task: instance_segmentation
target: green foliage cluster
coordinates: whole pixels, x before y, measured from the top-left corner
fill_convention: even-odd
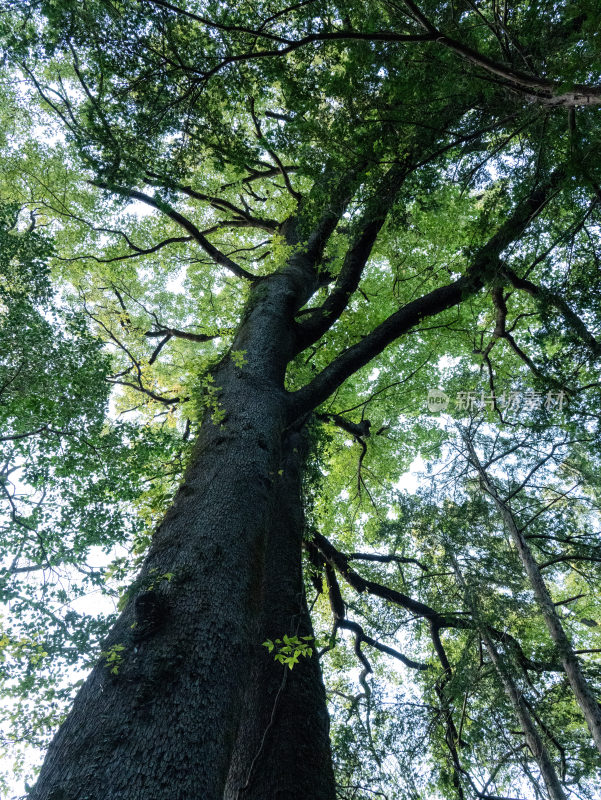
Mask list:
[[[269,654],[275,652],[274,659],[292,670],[294,665],[298,663],[301,657],[310,658],[313,652],[313,649],[310,644],[314,638],[313,636],[289,636],[285,633],[282,639],[277,638],[273,641],[268,639],[261,644],[268,649]]]

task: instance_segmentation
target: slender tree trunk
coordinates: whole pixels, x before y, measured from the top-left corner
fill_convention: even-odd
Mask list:
[[[448,552],[452,562],[459,582],[464,589],[466,600],[478,629],[480,635],[508,700],[519,723],[528,746],[538,766],[551,800],[566,800],[566,796],[546,747],[540,736],[522,695],[494,644],[488,632],[488,627],[481,619],[477,604],[463,576],[456,558],[449,548]]]
[[[250,770],[249,755],[256,752],[258,735],[266,730],[282,680],[282,670],[269,661],[261,643],[266,635],[280,636],[296,614],[302,633],[311,631],[300,584],[300,524],[282,525],[278,517],[282,495],[278,473],[282,468],[282,439],[288,423],[283,377],[293,347],[291,317],[310,291],[299,270],[290,269],[256,285],[232,349],[246,352],[242,368],[226,357],[213,375],[219,411],[226,415],[215,425],[208,411],[184,481],[159,529],[125,608],[108,637],[103,655],[79,693],[71,711],[52,742],[31,800],[222,800],[229,772],[228,797],[235,797],[241,774],[249,784],[240,797],[302,796],[293,787],[303,787],[302,797],[334,798],[327,737],[327,713],[318,665],[313,661],[298,666],[282,691],[275,712],[279,739],[266,736],[264,751]],[[295,750],[308,758],[307,765],[293,761]],[[249,676],[260,682],[261,692],[249,686]],[[313,783],[307,790],[310,769]]]
[[[540,608],[550,636],[556,646],[559,657],[577,702],[582,712],[597,749],[601,752],[601,708],[583,673],[571,643],[564,629],[535,558],[510,509],[500,496],[494,484],[481,464],[470,440],[464,436],[470,459],[480,474],[484,487],[495,503],[512,538]]]
[[[526,741],[538,765],[551,800],[566,800],[566,796],[563,790],[553,763],[550,758],[548,751],[539,735],[535,725],[521,694],[496,649],[484,626],[480,631],[483,642],[503,687],[505,693],[511,705],[518,720]]]

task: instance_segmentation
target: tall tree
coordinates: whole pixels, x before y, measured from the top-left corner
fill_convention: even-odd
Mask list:
[[[475,612],[471,584],[459,585],[456,609],[372,580],[351,569],[348,556],[316,528],[345,520],[370,532],[387,530],[380,510],[390,495],[379,488],[417,454],[390,394],[398,386],[416,404],[435,373],[449,392],[467,386],[475,355],[488,374],[488,396],[480,402],[503,424],[511,423],[496,396],[499,380],[547,400],[547,412],[570,397],[570,425],[597,429],[599,418],[586,410],[599,382],[598,147],[599,59],[595,40],[596,7],[478,4],[350,3],[242,6],[157,0],[5,2],[2,35],[8,67],[23,83],[21,104],[36,102],[55,151],[29,143],[6,160],[6,194],[33,214],[33,226],[51,224],[55,238],[54,277],[65,297],[113,353],[108,382],[120,390],[119,407],[141,425],[165,424],[194,442],[175,499],[151,537],[139,537],[140,568],[94,667],[52,742],[31,798],[193,798],[336,797],[325,697],[303,577],[302,550],[307,549],[316,586],[324,578],[335,630],[350,630],[361,665],[367,740],[382,768],[371,729],[366,643],[429,677],[435,667],[383,644],[348,616],[339,582],[397,605],[426,622],[439,673],[433,685],[451,776],[440,791],[486,797],[496,766],[478,788],[462,751],[465,714],[457,725],[456,671],[442,638],[450,628],[457,642],[479,635],[514,707],[518,683],[495,649],[505,635]],[[564,794],[542,739],[546,724],[516,700],[527,741],[554,797]],[[359,445],[353,500],[343,514],[344,456],[323,453],[325,428]],[[515,657],[524,670],[556,671],[553,657],[543,665],[515,638]],[[438,426],[416,423],[414,436],[422,450],[441,441]],[[149,522],[165,509],[154,502]],[[470,412],[476,395],[463,392]]]

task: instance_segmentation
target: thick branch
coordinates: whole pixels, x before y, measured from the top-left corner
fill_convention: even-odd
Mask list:
[[[115,379],[111,379],[107,378],[107,382],[116,385],[120,385],[131,388],[146,395],[156,401],[168,405],[175,405],[189,400],[189,397],[176,397],[170,398],[159,395],[140,384],[139,385],[126,381]]]
[[[167,336],[184,339],[195,342],[204,342],[212,340],[219,337],[219,333],[208,335],[210,334],[200,334],[167,327],[163,327],[158,330],[145,332],[145,336],[149,338],[157,338]]]
[[[521,235],[527,226],[542,210],[563,178],[563,170],[557,169],[545,183],[536,189],[524,200],[490,240],[473,258],[472,264],[465,274],[453,283],[438,288],[404,306],[379,325],[359,342],[344,351],[319,373],[312,382],[290,395],[290,411],[293,419],[315,408],[327,399],[348,377],[367,364],[390,344],[426,317],[430,317],[459,304],[462,300],[477,293],[500,269],[500,256],[504,249]]]
[[[441,614],[433,608],[387,586],[363,578],[350,568],[348,561],[352,558],[340,552],[322,535],[314,530],[312,540],[305,543],[313,563],[318,564],[321,557],[326,566],[326,578],[328,574],[328,569],[336,569],[353,589],[359,593],[367,592],[406,609],[417,616],[428,620],[433,631],[433,641],[436,646],[437,631],[447,628],[466,630],[475,628],[473,621],[467,617],[456,614]],[[541,663],[532,661],[526,656],[517,640],[508,633],[497,629],[489,625],[487,629],[491,638],[511,648],[518,662],[524,670],[545,671],[561,671],[561,666],[553,663]],[[342,612],[344,614],[344,607],[340,598]],[[444,658],[441,662],[445,669]]]
[[[297,349],[299,353],[323,335],[341,315],[347,306],[350,296],[356,291],[362,274],[375,242],[406,176],[407,166],[403,164],[392,167],[376,189],[361,218],[356,235],[347,253],[333,289],[323,304],[319,308],[311,309],[310,316],[297,327]]]
[[[454,52],[475,66],[500,79],[507,88],[543,105],[572,107],[577,106],[597,105],[601,103],[601,87],[575,84],[570,91],[563,91],[561,83],[520,71],[496,61],[438,30],[412,0],[403,0],[413,18],[425,32],[421,34],[415,33],[402,34],[391,31],[379,31],[365,32],[349,30],[327,31],[308,35],[295,41],[259,28],[255,29],[223,24],[189,12],[163,0],[146,0],[162,7],[196,20],[210,28],[228,32],[249,34],[255,40],[260,38],[282,44],[281,48],[255,50],[251,47],[245,52],[226,57],[209,71],[189,68],[206,79],[232,64],[256,59],[280,57],[313,43],[335,41],[375,41],[403,43],[432,41]]]
[[[595,105],[601,103],[601,88],[597,86],[575,85],[570,92],[561,92],[559,83],[522,72],[494,61],[481,53],[439,31],[412,0],[403,0],[411,15],[434,40],[476,66],[501,78],[509,88],[546,105],[558,106]]]
[[[346,619],[345,608],[340,589],[334,570],[330,564],[326,564],[326,580],[328,587],[328,594],[336,628],[343,628],[353,631],[356,636],[356,642],[358,646],[363,642],[382,652],[395,658],[412,669],[423,670],[429,669],[428,665],[411,659],[405,656],[396,649],[383,644],[366,634],[362,626],[356,622]]]
[[[462,299],[477,292],[482,286],[482,280],[467,274],[448,286],[440,287],[420,298],[408,304],[392,315],[358,343],[344,351],[317,375],[313,381],[290,396],[290,411],[292,419],[308,412],[322,403],[349,377],[372,360],[390,344],[426,317],[432,316],[459,304]]]
[[[295,41],[289,41],[284,47],[254,51],[250,49],[245,52],[226,57],[211,69],[206,71],[198,69],[191,69],[205,80],[207,80],[230,65],[260,59],[281,57],[314,43],[338,41],[371,41],[394,42],[399,43],[433,41],[436,37],[431,34],[399,34],[388,31],[361,32],[349,31],[333,31],[310,34]]]
[[[601,562],[601,558],[593,555],[577,554],[566,554],[561,556],[557,556],[538,565],[540,571],[541,570],[558,563],[576,561],[588,561],[592,563]],[[555,606],[560,605],[560,603],[554,603]],[[569,601],[563,601],[563,603],[567,603]]]
[[[357,439],[361,439],[370,435],[371,422],[367,420],[363,420],[359,423],[354,423],[337,414],[331,413],[321,413],[316,415],[318,419],[332,422],[340,428]]]
[[[532,360],[522,349],[518,344],[513,336],[506,328],[507,307],[501,287],[493,287],[491,294],[496,310],[496,322],[492,340],[482,354],[483,359],[487,362],[489,353],[497,339],[505,339],[516,354],[539,379],[544,380],[545,377]],[[558,388],[562,388],[554,380],[547,377],[547,382],[552,381]]]
[[[349,560],[359,560],[383,563],[414,564],[424,571],[428,572],[428,567],[418,560],[413,558],[403,557],[396,555],[385,555],[365,553],[353,552],[347,555]]]
[[[405,656],[396,649],[383,644],[367,634],[365,632],[361,625],[351,620],[344,619],[337,622],[337,627],[347,629],[353,631],[359,638],[359,640],[384,653],[391,656],[400,661],[406,666],[410,668],[423,671],[430,669],[429,665],[421,662],[417,662]]]
[[[339,551],[323,536],[315,531],[313,535],[313,541],[306,543],[308,547],[316,547],[324,558],[327,564],[336,569],[357,592],[361,593],[366,591],[381,598],[395,603],[417,615],[432,621],[439,627],[447,627],[448,619],[430,607],[402,593],[373,581],[367,580],[351,569],[348,563],[348,557]]]
[[[277,154],[273,149],[268,149],[267,151],[279,169],[279,173],[283,178],[286,188],[289,193],[298,203],[303,196],[293,188],[288,174],[281,160]],[[257,138],[263,142],[265,141],[259,120],[255,112],[255,101],[254,97],[250,99],[250,111],[253,121]]]
[[[241,184],[249,186],[254,181],[268,178],[275,177],[281,174],[281,167],[274,167],[263,170],[257,170],[250,167],[246,167],[250,174],[245,177],[238,180],[230,182],[221,186],[221,191]],[[297,167],[293,165],[284,165],[283,168],[287,173],[297,171]],[[266,112],[266,116],[274,116],[273,113]]]
[[[149,248],[144,249],[140,248],[135,248],[135,252],[107,258],[102,258],[89,254],[83,254],[68,258],[60,258],[61,261],[69,262],[81,260],[93,260],[99,263],[111,263],[154,253],[166,246],[175,243],[182,243],[192,241],[192,236],[183,236],[181,237],[171,237]]]

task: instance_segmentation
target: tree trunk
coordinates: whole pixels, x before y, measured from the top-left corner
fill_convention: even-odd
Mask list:
[[[286,798],[290,800],[335,800],[335,788],[329,741],[329,719],[326,711],[325,696],[315,645],[311,640],[312,658],[303,657],[291,668],[274,660],[274,653],[268,653],[264,647],[258,648],[243,705],[241,726],[225,795],[226,800],[276,800]],[[301,435],[294,433],[287,437],[278,483],[277,505],[267,542],[263,589],[262,641],[281,639],[284,635],[300,637],[313,635],[303,584],[301,555],[304,522],[301,487],[304,443]]]
[[[481,626],[480,631],[483,642],[503,687],[505,694],[509,701],[518,720],[529,748],[537,763],[548,793],[551,800],[566,800],[566,796],[550,756],[538,732],[526,705],[522,694],[516,685],[498,653],[485,627]]]
[[[493,500],[509,531],[539,606],[549,634],[556,647],[561,662],[577,703],[582,712],[597,749],[601,752],[601,708],[581,669],[580,664],[559,617],[538,565],[522,532],[519,528],[511,510],[501,498],[497,489],[481,464],[470,440],[464,436],[470,455],[470,459],[480,474],[484,487]]]
[[[487,625],[482,621],[478,605],[471,592],[463,576],[457,560],[452,551],[448,550],[458,581],[464,590],[466,601],[488,654],[508,700],[519,723],[528,746],[538,766],[549,796],[550,800],[566,800],[566,796],[548,751],[538,732],[527,706],[523,695],[498,652],[489,634]]]
[[[301,281],[301,270],[291,268],[255,285],[232,349],[245,352],[242,368],[226,357],[215,371],[213,410],[226,415],[215,425],[208,410],[184,480],[167,515],[158,529],[140,574],[132,587],[128,603],[108,637],[103,655],[76,698],[73,708],[51,744],[31,800],[222,800],[229,772],[228,798],[251,778],[240,797],[299,797],[334,798],[324,692],[315,659],[295,667],[282,690],[275,711],[277,741],[268,730],[263,749],[250,774],[249,757],[270,720],[284,671],[270,660],[261,644],[265,636],[280,637],[298,617],[299,633],[309,635],[310,624],[302,595],[298,496],[281,517],[282,439],[288,423],[284,373],[293,348],[292,316],[311,289]],[[260,688],[248,685],[250,675]]]

